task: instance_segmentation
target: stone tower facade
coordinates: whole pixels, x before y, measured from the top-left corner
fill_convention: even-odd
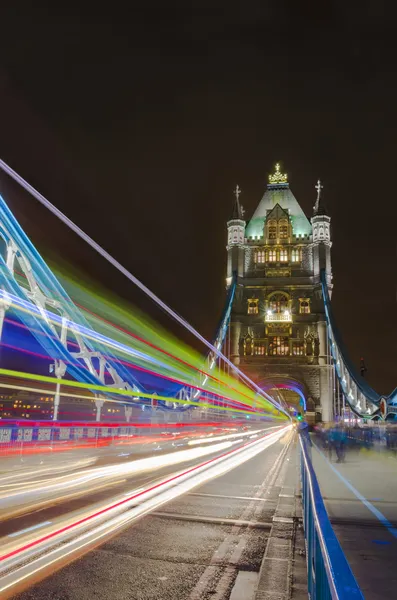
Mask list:
[[[325,314],[321,291],[320,272],[325,268],[328,287],[332,292],[331,241],[330,219],[322,203],[320,182],[316,185],[317,197],[311,221],[307,218],[290,189],[286,175],[281,173],[278,163],[274,174],[270,176],[267,190],[248,224],[244,219],[244,212],[239,201],[240,189],[236,187],[236,198],[232,218],[227,224],[228,232],[227,286],[231,285],[233,274],[237,275],[237,285],[230,326],[230,353],[232,361],[265,390],[276,396],[279,392],[289,402],[298,400],[307,413],[308,420],[332,420],[332,384],[327,345]]]

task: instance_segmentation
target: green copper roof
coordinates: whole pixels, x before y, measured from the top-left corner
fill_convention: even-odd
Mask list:
[[[266,191],[259,204],[252,218],[246,228],[245,234],[247,238],[252,237],[259,237],[263,236],[264,222],[267,216],[267,212],[273,209],[278,203],[283,209],[288,211],[291,219],[294,235],[311,235],[312,229],[310,222],[304,213],[290,189],[288,183],[276,185],[269,184]]]

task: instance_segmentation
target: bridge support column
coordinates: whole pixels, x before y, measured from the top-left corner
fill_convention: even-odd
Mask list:
[[[324,365],[328,364],[327,347],[327,338],[326,321],[320,321],[317,323],[317,327],[319,339],[319,364]]]
[[[320,367],[320,399],[322,411],[322,422],[329,422],[333,421],[334,417],[333,410],[333,393],[330,375],[330,370],[333,368],[329,366]]]
[[[124,406],[125,414],[125,418],[127,422],[129,422],[131,418],[132,414],[132,406],[128,406],[126,405]]]
[[[239,365],[240,361],[240,355],[239,348],[241,329],[241,323],[237,321],[230,323],[230,343],[231,349],[230,359],[235,365]]]
[[[103,406],[104,402],[104,400],[102,399],[97,399],[95,400],[96,410],[96,420],[98,423],[101,419],[101,410]]]

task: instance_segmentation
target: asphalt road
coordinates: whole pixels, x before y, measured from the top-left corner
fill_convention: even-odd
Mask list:
[[[237,600],[242,597],[238,589],[244,589],[244,598],[253,598],[260,567],[272,526],[272,519],[278,503],[280,490],[285,473],[287,438],[284,437],[250,460],[221,476],[158,508],[109,541],[17,596],[18,600],[123,600],[186,599]]]

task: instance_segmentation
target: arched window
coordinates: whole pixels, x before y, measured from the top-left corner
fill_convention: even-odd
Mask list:
[[[302,260],[302,255],[301,248],[293,248],[291,254],[291,258],[292,262],[301,262]]]
[[[304,354],[304,341],[294,341],[292,345],[292,352],[293,356],[303,356]]]
[[[269,304],[269,308],[272,312],[281,313],[288,309],[288,298],[286,294],[280,293],[276,293],[271,295],[268,300]]]
[[[265,251],[263,250],[257,250],[255,254],[255,262],[258,263],[264,263],[265,261]]]
[[[277,236],[277,226],[276,221],[270,221],[268,227],[268,234],[269,240],[276,240]]]
[[[261,356],[265,354],[265,347],[263,343],[264,342],[255,342],[254,345],[254,355],[259,355]]]
[[[288,262],[288,250],[286,249],[280,249],[280,262]]]
[[[277,253],[275,249],[270,249],[268,252],[268,261],[271,262],[276,262],[277,260]]]
[[[279,238],[282,240],[286,240],[288,237],[288,222],[284,220],[280,220],[279,223]]]
[[[269,356],[289,356],[289,338],[282,336],[275,336],[269,338],[269,342],[268,351]]]
[[[310,306],[310,299],[306,298],[301,298],[299,299],[300,305],[299,310],[300,314],[310,314],[311,311]]]
[[[252,298],[248,300],[248,311],[247,309],[248,314],[253,314],[255,315],[259,313],[259,309],[258,305],[259,301],[257,298]]]
[[[247,335],[244,340],[243,347],[244,345],[244,355],[251,355],[252,353],[252,338],[248,335]]]

